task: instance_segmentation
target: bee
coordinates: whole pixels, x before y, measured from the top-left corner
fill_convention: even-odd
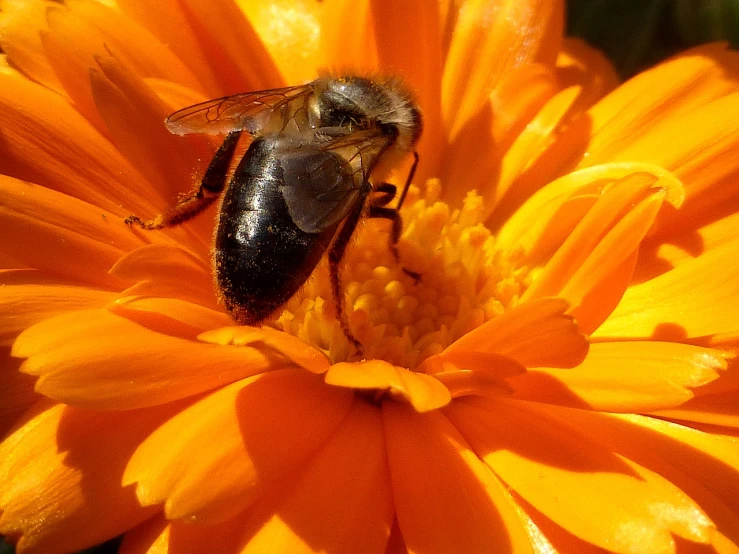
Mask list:
[[[233,95],[197,104],[172,113],[164,123],[172,133],[182,135],[194,133],[226,135],[198,186],[171,209],[148,221],[132,215],[125,222],[148,230],[178,225],[202,212],[222,195],[215,237],[213,261],[218,295],[236,323],[251,325],[261,323],[286,303],[304,284],[327,250],[331,289],[343,332],[360,354],[363,348],[349,327],[340,286],[340,263],[361,217],[390,219],[389,249],[398,262],[397,244],[403,227],[399,212],[419,161],[415,147],[422,132],[422,116],[410,92],[396,79],[379,80],[356,76],[324,77],[303,85]],[[371,184],[370,177],[382,174],[412,152],[413,162],[395,208],[387,206],[397,195],[397,187],[387,182]],[[229,169],[242,133],[254,138],[229,179]],[[420,274],[403,268],[404,272],[417,281]]]

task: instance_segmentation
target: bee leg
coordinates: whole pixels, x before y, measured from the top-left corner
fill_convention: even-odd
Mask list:
[[[241,133],[241,131],[235,131],[228,134],[226,138],[215,154],[213,159],[208,167],[198,188],[187,195],[182,197],[174,207],[150,220],[144,220],[134,215],[127,217],[124,222],[129,225],[135,224],[144,229],[153,230],[178,225],[198,215],[215,201],[226,186],[228,170]]]
[[[339,265],[344,255],[352,235],[359,221],[363,211],[364,197],[357,202],[357,207],[347,216],[336,237],[328,255],[331,289],[336,303],[339,320],[342,329],[346,337],[356,350],[358,355],[361,356],[363,352],[363,346],[353,334],[349,326],[348,319],[345,312],[344,299],[340,286],[339,271]]]
[[[389,208],[379,205],[373,204],[369,206],[368,217],[389,219],[392,223],[391,232],[388,246],[397,263],[400,264],[400,258],[397,246],[402,230],[402,220],[396,208]],[[419,282],[421,278],[421,274],[401,266],[402,270],[405,274],[414,279],[415,283]]]

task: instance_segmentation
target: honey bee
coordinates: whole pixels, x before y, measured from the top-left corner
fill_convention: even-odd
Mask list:
[[[328,250],[331,289],[343,332],[360,354],[363,348],[349,327],[341,291],[339,269],[349,241],[362,216],[391,220],[389,249],[398,261],[397,243],[403,227],[399,211],[419,161],[415,148],[422,131],[422,116],[409,91],[396,79],[378,80],[355,76],[333,77],[324,77],[304,85],[240,94],[212,100],[179,110],[166,119],[166,126],[173,134],[221,134],[226,136],[205,173],[198,188],[180,200],[173,208],[148,221],[132,215],[125,222],[151,230],[177,225],[197,215],[223,195],[218,217],[213,259],[218,295],[237,323],[253,325],[262,322],[285,304],[308,279],[324,254]],[[387,207],[397,194],[397,188],[388,182],[370,183],[370,177],[384,172],[412,152],[414,160],[395,208]],[[243,132],[254,138],[229,180],[228,171]],[[419,273],[404,269],[406,273],[418,281]]]

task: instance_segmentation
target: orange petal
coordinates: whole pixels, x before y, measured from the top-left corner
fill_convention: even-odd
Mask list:
[[[50,65],[42,46],[39,31],[47,28],[46,13],[48,7],[55,4],[50,1],[28,2],[24,0],[5,0],[0,15],[0,47],[7,56],[13,67],[17,68],[37,82],[59,93],[64,94],[63,87]]]
[[[327,372],[325,378],[326,383],[337,386],[363,390],[376,390],[381,393],[385,392],[402,397],[418,412],[424,412],[437,409],[447,404],[451,399],[449,392],[440,381],[430,375],[414,372],[402,367],[396,366],[382,360],[373,360],[356,363],[342,362],[332,365]]]
[[[140,525],[126,532],[116,554],[198,554],[211,551],[214,543],[214,537],[217,537],[218,549],[219,553],[231,553],[236,552],[243,530],[244,521],[242,516],[215,525],[168,522],[162,514],[154,517]]]
[[[90,310],[70,313],[46,320],[22,332],[13,346],[13,356],[30,358],[21,366],[24,372],[39,376],[36,389],[43,394],[70,404],[105,409],[125,409],[161,404],[200,393],[245,377],[273,369],[284,362],[281,358],[256,348],[244,347],[224,347],[178,337],[154,330],[103,310]],[[145,324],[184,334],[197,332],[191,328],[179,329],[168,319],[151,317]]]
[[[128,210],[141,211],[153,211],[166,204],[158,192],[147,186],[140,174],[134,170],[115,148],[94,129],[66,100],[55,93],[16,74],[0,73],[0,137],[4,145],[0,152],[0,160],[5,174],[32,181],[88,202],[120,216],[128,216]]]
[[[491,212],[506,195],[506,203],[519,205],[539,188],[539,181],[528,179],[528,173],[536,164],[540,155],[545,152],[552,141],[557,129],[569,114],[581,93],[580,87],[574,86],[560,91],[551,97],[547,101],[515,139],[502,157],[499,178],[494,194],[495,200],[485,207]]]
[[[423,182],[429,176],[439,176],[441,153],[444,139],[441,121],[441,106],[440,102],[442,66],[438,3],[424,0],[407,0],[400,2],[393,0],[372,0],[371,6],[378,52],[378,63],[383,73],[401,76],[416,94],[423,116],[424,131],[418,148],[425,162],[419,168],[417,180]]]
[[[497,87],[490,97],[493,115],[493,135],[496,146],[502,150],[506,150],[527,124],[533,119],[536,114],[557,91],[559,87],[552,70],[548,65],[533,63],[511,71]]]
[[[251,345],[255,348],[259,348],[268,351],[273,350],[285,357],[288,361],[314,373],[325,373],[329,367],[328,359],[322,352],[304,342],[295,336],[267,327],[258,328],[246,326],[231,326],[212,330],[199,334],[198,339],[204,342],[213,344],[243,346]]]
[[[174,323],[180,323],[188,330],[193,330],[201,332],[231,324],[231,318],[220,309],[203,306],[189,301],[177,298],[140,296],[133,294],[131,289],[127,289],[114,303],[108,305],[107,309],[111,312],[133,321],[137,321],[150,315],[154,317],[161,317],[165,314],[167,319]]]
[[[1,347],[0,353],[0,437],[4,437],[9,430],[14,427],[28,408],[43,398],[34,392],[34,378],[19,372],[20,360],[11,358],[9,348]]]
[[[108,270],[125,251],[141,245],[120,218],[92,205],[49,189],[0,175],[0,236],[17,237],[4,243],[3,250],[26,266],[41,270],[44,274],[83,283],[91,283],[108,287],[120,285],[120,281],[107,274]]]
[[[640,341],[634,342],[600,343],[591,344],[588,354],[581,364],[566,371],[551,369],[536,369],[508,381],[515,390],[514,397],[544,403],[549,403],[614,412],[643,412],[680,405],[694,396],[691,389],[704,385],[718,378],[720,371],[726,369],[728,354],[721,351],[683,344],[663,342]]]
[[[712,523],[699,507],[667,480],[637,464],[619,456],[569,426],[565,417],[556,417],[543,405],[513,401],[484,399],[469,399],[455,403],[446,410],[451,420],[470,443],[476,454],[484,460],[506,484],[548,517],[578,537],[610,551],[622,553],[674,553],[672,533],[692,541],[705,543],[710,540]]]
[[[595,438],[613,450],[667,479],[682,490],[704,509],[722,532],[739,542],[739,510],[736,502],[739,497],[739,482],[736,478],[739,465],[735,438],[723,437],[714,433],[706,433],[654,418],[636,415],[605,416],[596,412],[551,407],[553,414],[581,432]]]
[[[147,0],[117,0],[116,5],[130,18],[148,30],[170,48],[173,53],[181,60],[185,61],[190,71],[197,76],[197,80],[203,87],[202,93],[211,98],[222,96],[224,91],[219,81],[219,66],[211,62],[205,49],[194,29],[190,24],[178,0],[159,0],[155,5]]]
[[[18,551],[30,554],[44,554],[76,551],[103,541],[119,534],[150,517],[154,511],[140,507],[132,487],[122,487],[120,481],[126,461],[138,443],[160,423],[175,411],[174,405],[130,412],[97,412],[81,410],[58,404],[52,405],[47,401],[40,404],[26,417],[26,423],[5,439],[0,447],[0,505],[3,511],[0,521],[0,533],[18,540]]]
[[[355,402],[354,408],[328,442],[315,456],[298,476],[297,481],[286,486],[282,494],[268,496],[256,506],[244,533],[245,544],[239,552],[243,554],[271,552],[312,553],[317,551],[379,554],[385,550],[393,520],[393,499],[390,488],[382,424],[378,409],[363,402]]]
[[[579,330],[572,317],[565,314],[570,305],[564,300],[556,298],[541,298],[528,302],[524,302],[478,327],[453,343],[441,354],[441,358],[449,361],[460,367],[475,369],[474,356],[475,352],[493,353],[509,357],[526,367],[572,367],[581,362],[588,350],[588,342]]]
[[[150,244],[132,250],[120,258],[110,270],[111,275],[123,281],[136,282],[148,280],[158,282],[173,282],[184,285],[189,284],[196,288],[207,290],[212,289],[212,278],[210,274],[210,267],[208,263],[180,247],[162,244]]]
[[[102,71],[91,69],[89,74],[94,102],[114,143],[127,158],[161,194],[168,198],[175,198],[178,193],[188,192],[193,186],[193,170],[196,159],[208,160],[214,155],[209,141],[200,135],[177,136],[169,132],[164,124],[165,118],[171,113],[170,109],[125,62],[109,55],[99,55],[94,58]]]
[[[107,291],[60,282],[56,283],[47,276],[32,270],[0,271],[0,345],[9,346],[21,331],[41,321],[69,311],[102,307],[115,298],[115,294]]]
[[[737,403],[737,390],[732,390],[724,392],[712,394],[691,399],[677,408],[657,410],[651,413],[657,417],[666,418],[693,424],[699,423],[725,427],[732,429],[739,429],[739,403]]]
[[[169,80],[200,91],[201,85],[189,69],[189,60],[182,60],[172,53],[168,45],[160,42],[159,38],[128,17],[121,11],[97,2],[88,2],[84,0],[65,0],[64,5],[68,7],[71,14],[81,19],[100,35],[105,45],[104,49],[96,49],[94,54],[105,54],[112,51],[120,53],[121,59],[142,77],[152,77]]]
[[[676,340],[734,331],[739,328],[739,282],[734,277],[739,271],[739,240],[734,240],[649,281],[629,287],[613,313],[592,336],[600,338],[614,337],[625,338],[651,338],[657,340]]]
[[[465,3],[459,13],[449,49],[442,81],[442,106],[443,118],[449,135],[453,138],[486,101],[489,95],[508,73],[529,63],[539,61],[552,65],[561,40],[563,7],[560,1],[528,0],[496,0],[472,0]]]
[[[388,461],[397,516],[404,540],[410,552],[424,553],[451,552],[532,552],[528,537],[502,484],[469,447],[449,421],[438,412],[419,414],[397,403],[387,402],[383,406]]]
[[[143,506],[164,503],[166,518],[211,523],[227,519],[243,511],[281,479],[302,466],[321,446],[345,418],[353,399],[351,392],[325,386],[320,379],[302,370],[280,370],[234,383],[218,390],[186,409],[160,427],[139,446],[128,464],[123,479],[124,485],[137,483],[137,496]]]
[[[327,66],[320,47],[320,37],[323,31],[320,26],[321,5],[313,0],[269,0],[257,2],[246,0],[236,0],[245,13],[279,69],[286,83],[291,84],[300,84],[317,78],[317,69]]]
[[[265,47],[244,14],[233,0],[224,0],[214,3],[209,0],[185,0],[178,2],[179,7],[178,11],[184,14],[184,18],[192,29],[208,59],[210,66],[217,69],[216,77],[224,94],[234,94],[249,91],[262,90],[284,86],[282,77]],[[206,18],[200,15],[208,13]],[[248,57],[243,53],[248,51]]]
[[[323,58],[328,62],[328,68],[332,73],[339,74],[349,73],[370,74],[378,71],[378,48],[375,36],[374,24],[371,9],[371,0],[325,0],[322,4],[321,33],[320,39],[322,44]]]

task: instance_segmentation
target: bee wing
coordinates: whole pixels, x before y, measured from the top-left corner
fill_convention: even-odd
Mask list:
[[[313,140],[307,144],[302,144],[280,156],[284,182],[282,193],[291,217],[300,230],[307,233],[317,233],[327,229],[344,219],[359,199],[370,172],[363,160],[362,152],[370,148],[376,148],[379,138],[381,147],[385,139],[376,130],[349,134],[330,140]]]
[[[280,111],[287,122],[294,112],[295,102],[300,102],[314,91],[314,82],[303,85],[237,94],[207,101],[184,108],[170,115],[164,122],[172,134],[183,135],[196,133],[207,134],[226,134],[230,132],[243,130],[251,134],[257,133],[265,126],[276,112]]]

